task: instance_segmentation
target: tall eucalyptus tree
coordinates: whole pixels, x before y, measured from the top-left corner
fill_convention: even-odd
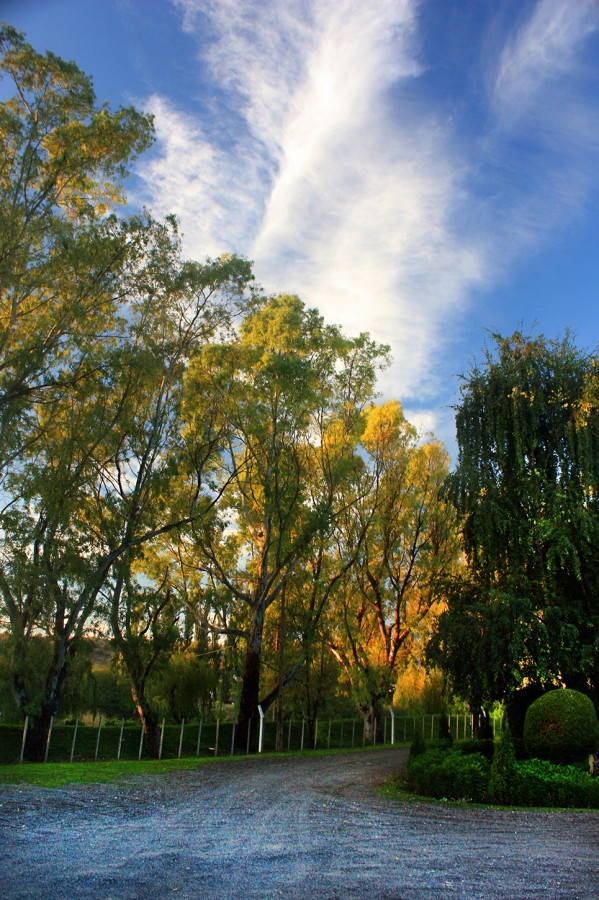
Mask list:
[[[196,399],[216,391],[220,420],[229,437],[221,461],[221,484],[226,484],[211,530],[197,533],[197,563],[209,578],[223,585],[236,601],[239,610],[235,627],[245,635],[246,647],[240,702],[238,739],[245,746],[250,720],[257,723],[262,646],[266,615],[315,541],[330,528],[338,501],[339,486],[354,461],[357,425],[363,408],[373,395],[377,368],[385,363],[387,350],[373,343],[365,334],[353,340],[342,335],[338,327],[327,325],[316,311],[307,309],[297,297],[282,295],[271,300],[244,319],[236,341],[210,346],[190,369],[187,385],[191,422]],[[311,487],[318,482],[318,490],[311,493]]]
[[[374,737],[375,722],[381,722],[384,704],[391,702],[402,654],[422,640],[423,625],[440,601],[439,580],[453,571],[457,561],[458,549],[453,513],[440,494],[448,470],[449,460],[444,448],[433,438],[420,443],[415,429],[405,420],[399,402],[390,402],[370,409],[362,440],[367,470],[371,473],[372,489],[339,520],[340,544],[358,547],[355,560],[334,600],[334,628],[329,639],[330,649],[343,666],[354,696],[365,719],[369,736]]]

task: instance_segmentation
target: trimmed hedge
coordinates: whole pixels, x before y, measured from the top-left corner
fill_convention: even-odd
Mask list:
[[[476,802],[493,802],[505,805],[599,809],[599,778],[592,778],[590,774],[572,766],[561,766],[537,759],[516,762],[508,734],[497,746],[492,765],[481,753],[461,753],[460,748],[450,750],[428,749],[424,754],[409,758],[406,783],[409,790],[422,795],[438,799],[464,800]]]
[[[490,762],[493,758],[495,745],[494,739],[482,738],[475,738],[459,742],[456,747],[463,755],[479,753],[486,757]]]
[[[407,782],[409,789],[417,793],[439,799],[442,798],[475,802],[485,802],[489,800],[490,771],[489,761],[480,753],[463,754],[458,750],[430,750],[409,760],[407,768]]]
[[[559,766],[540,759],[531,759],[517,763],[514,777],[512,794],[510,802],[514,805],[599,809],[599,779],[593,778],[587,773],[572,766]]]
[[[599,727],[594,706],[590,698],[579,692],[567,689],[563,689],[550,692],[540,697],[531,704],[527,711],[524,724],[524,743],[529,756],[557,763],[568,763],[581,760],[597,748]]]

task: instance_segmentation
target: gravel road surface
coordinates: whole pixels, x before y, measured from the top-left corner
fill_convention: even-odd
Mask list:
[[[196,770],[161,776],[138,776],[125,782],[47,790],[24,785],[0,788],[0,897],[5,898],[160,898],[175,895],[184,898],[479,898],[599,898],[599,813],[509,811],[454,807],[422,802],[396,803],[377,794],[374,787],[405,764],[406,750],[387,750],[324,757],[233,760],[201,766]]]

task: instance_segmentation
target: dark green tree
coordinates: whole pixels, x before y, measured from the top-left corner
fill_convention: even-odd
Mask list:
[[[464,381],[456,418],[459,462],[448,481],[448,491],[460,515],[468,577],[446,584],[448,608],[440,617],[437,632],[428,647],[428,660],[442,666],[452,679],[456,688],[474,703],[508,696],[524,680],[557,681],[599,696],[599,428],[599,369],[597,355],[587,355],[576,347],[570,334],[556,341],[515,333],[507,339],[494,334],[494,348],[487,350],[483,367],[475,366]]]

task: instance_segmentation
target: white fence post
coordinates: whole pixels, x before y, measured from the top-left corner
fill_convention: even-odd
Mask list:
[[[220,721],[218,718],[216,721],[215,743],[214,752],[215,758],[218,754],[219,734],[220,725]]]
[[[232,724],[232,733],[231,746],[231,750],[230,755],[233,756],[234,754],[235,738],[236,724],[234,721]]]
[[[198,728],[198,735],[196,749],[196,756],[199,756],[201,739],[202,725],[203,721],[201,717],[200,720]]]
[[[258,710],[260,717],[259,735],[258,752],[262,754],[263,742],[264,713],[261,706],[258,703]]]
[[[28,728],[28,723],[29,717],[26,715],[23,730],[21,747],[20,758],[20,763],[23,763],[25,745],[26,743],[26,739]]]
[[[54,716],[51,716],[46,743],[44,761],[47,764],[50,743],[54,720]]]
[[[179,744],[178,752],[178,756],[179,760],[181,758],[182,746],[184,730],[185,722],[185,718],[183,717],[182,719],[181,726]]]
[[[78,719],[77,717],[75,724],[72,742],[71,746],[70,759],[70,763],[74,762],[73,761],[77,733],[78,725]]]
[[[161,759],[162,755],[163,743],[165,724],[165,720],[163,717],[161,728],[160,738],[159,751],[159,760]]]
[[[96,742],[94,761],[97,762],[99,749],[101,731],[102,727],[103,720],[103,716],[100,716]]]
[[[138,761],[142,760],[141,759],[143,747],[144,733],[144,720],[142,717],[141,727],[141,731],[139,748],[138,757]]]
[[[391,745],[393,746],[395,742],[395,717],[393,709],[390,705],[389,710],[391,718]]]
[[[316,717],[315,721],[314,738],[314,744],[313,749],[316,750],[318,738],[318,720]]]
[[[119,740],[117,755],[117,761],[121,760],[120,759],[122,744],[123,735],[124,727],[124,718],[122,718],[121,723],[120,733]]]

